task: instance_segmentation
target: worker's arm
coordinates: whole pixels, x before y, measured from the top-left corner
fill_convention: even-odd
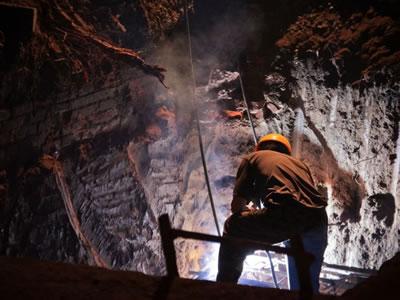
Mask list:
[[[246,206],[250,202],[253,197],[254,193],[254,176],[252,168],[248,160],[247,159],[243,159],[239,167],[236,178],[236,181],[233,194],[233,199],[231,203],[231,209],[232,213],[239,213],[243,211],[247,211],[251,209]]]

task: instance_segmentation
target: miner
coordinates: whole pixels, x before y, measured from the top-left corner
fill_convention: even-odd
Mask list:
[[[322,265],[324,252],[327,245],[327,233],[326,198],[321,196],[316,188],[309,168],[302,162],[291,156],[291,146],[288,140],[282,135],[273,133],[262,137],[259,141],[254,152],[244,157],[238,169],[231,205],[231,214],[224,223],[224,236],[252,239],[267,242],[272,244],[285,241],[290,244],[290,238],[296,235],[301,236],[306,252],[313,254],[315,258],[310,269],[313,291],[318,294],[319,284],[319,275]],[[245,257],[257,249],[249,249],[233,243],[225,242],[220,246],[217,281],[232,282],[237,282],[241,274]],[[299,289],[299,283],[295,269],[294,261],[289,258],[290,289],[295,290]]]

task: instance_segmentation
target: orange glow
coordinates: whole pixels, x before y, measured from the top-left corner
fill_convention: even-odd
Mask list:
[[[242,119],[243,115],[243,112],[227,110],[223,110],[223,112],[224,116],[228,118],[229,119]]]

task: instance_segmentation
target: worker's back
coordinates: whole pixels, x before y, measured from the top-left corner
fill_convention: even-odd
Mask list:
[[[321,208],[326,206],[326,201],[315,188],[314,182],[309,169],[304,163],[288,155],[274,151],[266,150],[253,152],[245,157],[239,169],[235,188],[235,192],[244,195],[249,193],[249,189],[253,189],[254,196],[261,197],[264,201],[275,202],[278,206],[280,201],[287,201],[291,199],[307,207],[314,208]],[[242,171],[245,176],[241,176]]]
[[[314,292],[318,292],[318,281],[324,253],[327,243],[327,216],[325,211],[326,201],[316,189],[309,168],[303,163],[287,154],[291,153],[291,146],[287,138],[279,134],[272,133],[262,137],[257,144],[255,151],[244,158],[238,170],[231,205],[232,214],[226,220],[224,226],[224,236],[260,240],[269,243],[276,243],[291,239],[295,236],[301,236],[306,250],[314,255],[315,259],[310,269],[312,284]],[[221,244],[219,256],[219,272],[216,280],[221,281],[237,282],[242,271],[243,259],[254,250],[238,245],[227,242]],[[265,206],[258,208],[248,204],[252,201],[258,205],[260,199]],[[291,288],[296,289],[296,280],[291,276]],[[289,273],[293,275],[293,263],[289,260]]]

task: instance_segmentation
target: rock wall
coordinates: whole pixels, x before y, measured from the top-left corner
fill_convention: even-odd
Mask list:
[[[9,112],[10,120],[22,118],[25,125],[7,133],[16,137],[16,144],[4,144],[3,154],[9,161],[14,153],[14,163],[26,165],[18,174],[10,174],[13,165],[3,166],[2,179],[7,190],[3,202],[5,220],[2,224],[2,253],[9,255],[23,255],[96,264],[91,254],[70,226],[67,207],[63,203],[63,194],[54,172],[49,172],[38,164],[41,149],[61,162],[73,205],[79,218],[81,229],[108,267],[136,270],[151,274],[162,274],[163,266],[156,219],[161,213],[168,213],[175,227],[200,232],[216,234],[216,226],[213,220],[200,157],[197,132],[191,123],[183,133],[177,129],[175,105],[166,91],[151,88],[152,83],[124,78],[108,89],[82,91],[77,95],[63,95],[39,121],[32,117],[33,112],[21,106],[15,111]],[[391,194],[396,160],[396,145],[398,134],[398,103],[388,95],[394,94],[393,88],[379,87],[361,92],[348,86],[334,89],[321,84],[318,78],[324,71],[298,61],[292,75],[297,83],[291,86],[291,101],[283,101],[274,87],[287,79],[277,73],[266,74],[264,102],[252,103],[251,112],[258,137],[270,131],[279,131],[289,136],[298,149],[296,155],[310,165],[317,180],[327,186],[329,200],[330,238],[325,260],[330,263],[375,268],[397,252],[399,243],[398,208]],[[229,212],[234,178],[242,155],[252,150],[253,139],[240,94],[238,73],[217,70],[212,73],[208,85],[198,88],[196,100],[199,106],[202,135],[220,230]],[[176,245],[180,257],[178,261],[182,276],[214,279],[216,269],[217,245],[177,240]],[[17,130],[32,127],[31,122],[41,129],[29,146],[22,147],[27,138],[17,139]],[[33,191],[39,202],[26,203],[27,194]],[[33,149],[37,156],[28,155],[25,149]],[[63,124],[61,134],[54,123]],[[40,185],[40,194],[35,188]],[[44,244],[41,236],[46,236]]]
[[[325,185],[329,202],[327,210],[329,217],[329,245],[324,258],[327,263],[375,269],[399,251],[399,208],[395,200],[399,195],[393,195],[393,180],[398,187],[398,180],[395,157],[398,134],[399,103],[393,95],[398,94],[397,86],[372,87],[363,91],[347,85],[336,88],[327,87],[323,82],[324,71],[311,63],[295,62],[292,74],[295,83],[287,84],[291,94],[289,101],[276,92],[275,85],[289,79],[277,73],[266,74],[265,102],[254,103],[251,111],[258,137],[274,130],[289,136],[295,149],[295,155],[309,165],[316,181]],[[197,98],[202,114],[201,120],[209,172],[220,228],[228,215],[235,175],[241,156],[252,149],[252,136],[242,99],[235,97],[241,93],[237,73],[215,71],[208,86],[198,88]],[[202,166],[197,163],[185,175],[188,181],[187,190],[182,190],[181,204],[176,207],[175,225],[189,230],[216,234],[216,226],[212,219],[210,203],[205,188]],[[181,271],[185,276],[213,279],[215,275],[218,247],[202,243],[180,242],[181,260]],[[188,160],[199,160],[199,151],[192,153]]]
[[[235,60],[227,70],[219,70],[216,61],[222,55],[195,60],[196,74],[202,74],[194,98],[190,91],[191,81],[188,69],[186,39],[172,35],[165,42],[166,49],[158,49],[150,59],[166,65],[169,89],[131,69],[115,64],[110,75],[89,83],[73,84],[40,100],[29,97],[23,101],[19,97],[13,105],[1,106],[0,114],[0,254],[85,263],[111,268],[135,270],[150,274],[165,274],[157,226],[157,216],[167,212],[176,228],[213,234],[217,233],[205,184],[191,97],[198,108],[203,141],[219,228],[229,214],[231,197],[237,168],[242,155],[252,150],[253,138],[245,108]],[[380,49],[390,52],[390,64],[396,61],[397,53],[391,42],[397,35],[396,23],[390,18],[380,18],[374,9],[343,23],[333,7],[321,14],[315,13],[299,19],[300,24],[314,29],[325,38],[316,39],[314,30],[304,31],[311,36],[298,39],[298,26],[290,29],[290,35],[275,46],[275,40],[285,28],[278,19],[268,28],[245,31],[260,34],[275,33],[260,44],[243,47],[245,58],[240,64],[257,137],[275,130],[290,137],[295,155],[309,164],[317,181],[325,185],[329,201],[329,245],[325,258],[326,262],[375,269],[399,250],[399,154],[400,90],[396,77],[390,71],[386,84],[382,56],[372,70],[367,68],[369,60],[341,81],[342,68],[352,71],[348,58],[357,57],[359,47],[368,52],[368,59],[373,60],[374,55],[361,46],[365,35],[369,40],[375,36],[374,22],[379,20],[377,28],[382,31],[388,25],[389,48]],[[177,240],[180,274],[186,277],[215,278],[218,245]],[[343,44],[333,44],[335,57],[321,57],[333,50],[328,47],[321,52],[318,47],[327,43],[326,39],[335,27],[325,23],[325,16],[347,34],[339,41],[353,45],[352,52],[341,51]],[[182,11],[177,16],[173,9],[166,11],[172,23],[178,22]],[[156,20],[148,26],[152,30],[164,30],[165,26]],[[375,74],[379,80],[366,82],[366,78],[354,77]],[[158,16],[157,4],[146,7]],[[229,59],[241,51],[230,49]],[[310,37],[315,43],[298,43]],[[354,25],[354,36],[345,30]],[[255,0],[251,12],[259,10]],[[241,8],[240,1],[230,9]],[[144,1],[138,1],[142,8],[146,6]]]
[[[147,110],[152,111],[153,102],[145,103],[149,96],[143,91],[156,83],[149,80],[145,89],[143,77],[132,71],[128,71],[109,86],[100,90],[92,86],[60,95],[58,99],[42,105],[37,113],[30,103],[8,112],[8,118],[2,122],[2,132],[9,138],[2,140],[2,191],[1,254],[32,256],[50,259],[97,264],[93,254],[98,255],[107,267],[139,270],[146,273],[161,273],[162,264],[153,263],[160,260],[159,245],[152,245],[151,241],[157,229],[155,217],[149,206],[135,166],[129,158],[128,144],[149,138],[144,126],[150,119],[158,120],[157,116],[148,115]],[[51,165],[51,160],[57,161],[60,170]]]
[[[302,156],[315,168],[317,177],[328,185],[330,227],[330,238],[326,258],[328,262],[367,268],[376,268],[399,251],[399,207],[398,180],[398,172],[396,166],[397,141],[399,134],[398,122],[400,109],[398,101],[398,85],[373,87],[361,91],[348,85],[332,89],[318,83],[318,74],[323,74],[322,70],[315,69],[310,65],[298,64],[293,74],[297,81],[296,92],[302,99],[310,133],[303,138],[310,142],[303,144]],[[322,149],[322,154],[316,155],[312,144],[316,142]],[[334,156],[326,159],[327,153]]]

